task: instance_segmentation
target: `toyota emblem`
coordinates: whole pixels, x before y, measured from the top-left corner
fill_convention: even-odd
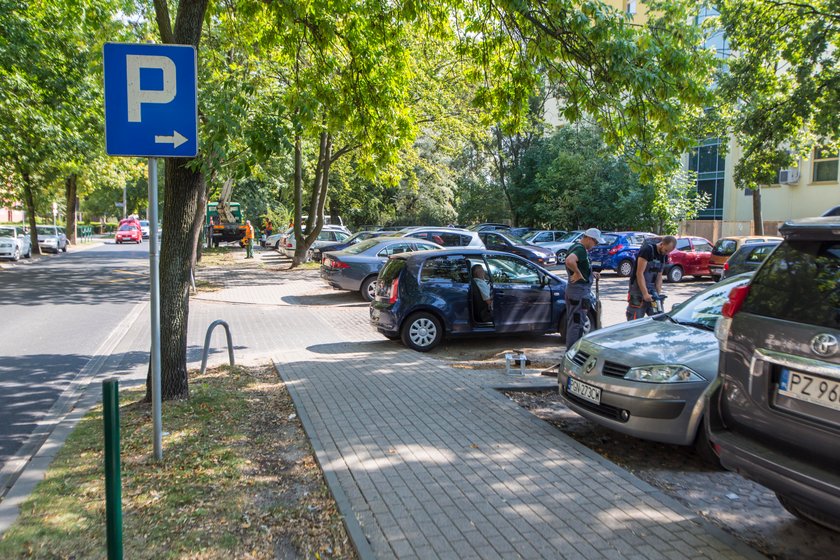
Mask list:
[[[591,372],[594,368],[597,362],[597,360],[595,357],[591,357],[586,363],[584,368],[584,372],[587,374]]]
[[[814,353],[820,356],[827,357],[834,355],[838,349],[838,339],[833,335],[825,333],[815,335],[811,341],[811,347]]]

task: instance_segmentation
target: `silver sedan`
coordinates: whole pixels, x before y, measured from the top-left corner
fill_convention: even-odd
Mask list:
[[[671,444],[694,445],[699,454],[711,462],[716,462],[716,457],[705,435],[702,424],[704,410],[703,397],[717,375],[719,351],[714,329],[718,318],[732,288],[748,283],[751,275],[739,275],[713,286],[674,308],[671,312],[616,325],[587,334],[567,351],[558,376],[559,393],[571,409],[593,422],[632,436]]]

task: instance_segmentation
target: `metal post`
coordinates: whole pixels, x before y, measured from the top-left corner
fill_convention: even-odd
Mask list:
[[[123,191],[123,200],[122,204],[123,210],[123,218],[127,218],[127,188],[124,184]],[[155,158],[150,158],[150,165],[152,159],[157,159]]]
[[[104,452],[105,482],[106,488],[106,522],[107,554],[108,560],[123,560],[121,494],[120,453],[119,396],[119,386],[117,380],[107,380],[102,382],[103,392]]]
[[[159,267],[158,226],[158,187],[157,158],[149,158],[149,198],[148,217],[150,224],[150,246],[149,250],[150,268],[151,345],[152,406],[153,412],[154,455],[157,460],[161,460],[163,455],[162,448],[161,388],[161,351],[160,328],[160,290]]]

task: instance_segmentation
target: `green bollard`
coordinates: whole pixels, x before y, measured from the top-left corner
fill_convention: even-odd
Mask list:
[[[103,413],[105,442],[104,447],[105,478],[106,492],[106,519],[107,553],[108,560],[123,560],[121,494],[119,406],[119,385],[117,380],[107,380],[102,382],[103,390]]]

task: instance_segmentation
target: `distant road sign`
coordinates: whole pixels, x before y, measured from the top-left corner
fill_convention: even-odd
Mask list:
[[[107,154],[114,156],[161,157],[195,157],[198,150],[197,109],[197,65],[195,47],[187,45],[170,45],[106,43],[104,47],[105,125]]]

